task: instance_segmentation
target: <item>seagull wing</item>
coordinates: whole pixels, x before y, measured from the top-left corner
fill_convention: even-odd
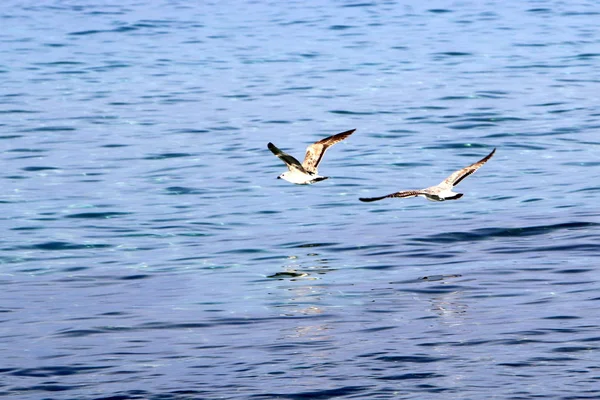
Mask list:
[[[401,198],[416,197],[420,195],[425,195],[426,193],[422,191],[416,190],[411,190],[407,191],[402,191],[394,193],[379,197],[369,198],[359,198],[360,201],[365,202],[371,202],[381,200],[387,198]]]
[[[345,139],[353,133],[357,129],[353,129],[323,139],[311,145],[307,148],[305,157],[302,165],[307,172],[312,173],[316,173],[318,166],[320,163],[326,150],[333,145]]]
[[[305,169],[303,167],[297,159],[290,155],[282,151],[273,144],[274,143],[269,142],[268,145],[269,150],[276,156],[284,162],[290,171],[295,169],[300,171],[306,173]]]
[[[441,183],[438,186],[445,188],[451,188],[457,185],[464,179],[475,172],[489,160],[495,153],[496,149],[494,148],[492,152],[482,159],[475,163],[453,173]]]

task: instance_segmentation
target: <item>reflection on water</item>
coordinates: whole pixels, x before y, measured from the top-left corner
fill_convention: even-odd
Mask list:
[[[455,291],[431,298],[431,310],[442,318],[442,322],[455,325],[460,325],[462,320],[467,312],[469,307],[468,304],[463,297],[463,293],[459,291]]]

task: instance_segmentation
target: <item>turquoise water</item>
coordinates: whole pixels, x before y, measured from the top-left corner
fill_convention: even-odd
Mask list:
[[[0,396],[15,399],[503,399],[590,399],[600,397],[599,337],[600,165],[600,47],[597,6],[587,2],[383,3],[320,2],[264,3],[115,2],[79,3],[55,0],[41,4],[12,1],[0,3],[0,118],[2,251],[0,255]],[[275,178],[286,168],[265,146],[270,142],[301,159],[306,146],[326,136],[354,128],[358,131],[328,151],[318,172],[331,178],[311,186],[296,186]],[[495,157],[456,188],[465,196],[458,201],[433,203],[417,197],[361,204],[358,199],[437,184],[452,172],[482,158],[496,147]]]

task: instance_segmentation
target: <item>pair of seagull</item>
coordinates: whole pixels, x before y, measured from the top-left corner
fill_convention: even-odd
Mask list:
[[[280,150],[272,143],[268,143],[269,150],[286,164],[288,171],[278,176],[278,179],[282,179],[295,184],[310,184],[327,179],[329,177],[319,176],[317,168],[322,160],[324,154],[328,148],[350,136],[356,129],[352,129],[326,138],[316,142],[307,148],[305,157],[302,163],[292,156]],[[492,152],[482,159],[473,164],[454,172],[438,185],[432,186],[424,189],[401,191],[383,196],[379,197],[365,198],[358,198],[364,202],[371,202],[381,200],[387,198],[404,198],[421,196],[431,201],[436,201],[455,200],[461,198],[464,194],[452,192],[452,189],[464,179],[475,172],[493,156],[496,150],[495,147]]]

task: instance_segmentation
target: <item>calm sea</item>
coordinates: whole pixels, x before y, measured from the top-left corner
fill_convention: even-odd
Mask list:
[[[351,2],[169,1],[7,1],[0,2],[0,153],[2,158],[0,208],[0,396],[10,399],[179,400],[192,399],[600,399],[600,8],[592,1]],[[328,151],[319,171],[330,179],[307,187],[276,179],[286,168],[267,148],[268,141],[301,159],[309,143],[355,127],[357,132]],[[430,186],[496,149],[495,157],[457,187],[461,200],[435,203],[417,197],[361,204],[357,199]]]

